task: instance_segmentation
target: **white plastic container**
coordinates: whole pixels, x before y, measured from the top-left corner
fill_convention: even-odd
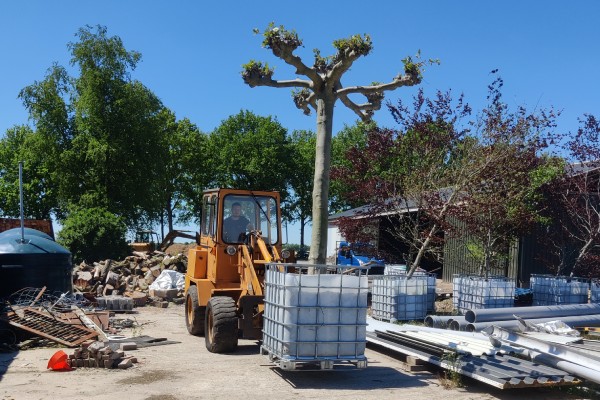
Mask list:
[[[593,303],[600,303],[600,280],[598,279],[594,279],[591,281],[590,288],[590,302]]]
[[[460,313],[464,313],[469,310],[475,309],[502,308],[514,306],[515,286],[515,282],[511,279],[500,276],[485,277],[469,275],[454,275],[453,280],[453,305]]]
[[[393,322],[397,321],[416,320],[420,320],[424,318],[427,312],[427,276],[423,275],[413,275],[409,280],[404,273],[397,275],[386,275],[376,277],[373,281],[372,297],[371,306],[373,318]]]
[[[336,269],[336,273],[318,273],[314,275],[306,274],[310,265],[282,264],[268,264],[265,279],[265,306],[263,332],[263,349],[272,356],[279,359],[291,361],[348,360],[365,360],[368,280],[366,275],[343,274],[344,269]]]
[[[576,277],[546,275],[532,274],[530,281],[530,286],[533,293],[533,306],[548,305],[577,304],[583,304],[588,303],[588,292],[590,288],[590,283],[588,279]],[[592,283],[592,300],[593,298],[593,290],[594,286]]]

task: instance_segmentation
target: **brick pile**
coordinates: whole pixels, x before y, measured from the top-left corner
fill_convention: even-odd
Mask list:
[[[86,343],[75,349],[73,353],[69,355],[67,362],[70,367],[75,368],[96,368],[119,369],[126,369],[132,367],[134,363],[138,362],[136,357],[125,355],[125,350],[136,350],[138,346],[134,343],[122,343],[117,346],[100,341]]]

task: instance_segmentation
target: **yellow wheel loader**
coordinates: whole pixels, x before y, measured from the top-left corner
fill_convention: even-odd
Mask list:
[[[186,297],[185,310],[185,319],[188,332],[193,335],[204,335],[207,349],[211,352],[218,353],[232,352],[237,348],[238,338],[251,339],[261,339],[264,307],[264,281],[266,264],[273,262],[289,263],[294,261],[292,252],[282,249],[280,198],[279,193],[275,192],[226,189],[213,189],[204,192],[200,231],[197,247],[189,250],[185,286]]]

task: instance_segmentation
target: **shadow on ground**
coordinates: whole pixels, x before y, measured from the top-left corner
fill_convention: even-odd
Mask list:
[[[5,373],[8,371],[9,367],[14,360],[17,356],[18,355],[18,351],[13,351],[9,352],[0,352],[0,382],[1,382],[3,378]]]
[[[371,365],[362,370],[352,366],[336,366],[333,371],[285,371],[275,367],[271,368],[273,372],[278,375],[294,388],[299,389],[332,389],[355,390],[363,390],[389,388],[421,387],[429,385],[423,380],[432,378],[430,373],[421,376],[417,374],[405,374],[393,368],[375,366]]]

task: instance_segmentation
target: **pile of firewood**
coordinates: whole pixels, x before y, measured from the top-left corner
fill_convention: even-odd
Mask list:
[[[75,292],[89,293],[95,296],[106,296],[115,294],[133,295],[140,293],[147,294],[150,286],[155,279],[159,277],[163,269],[169,269],[185,273],[188,258],[182,254],[172,256],[162,252],[155,251],[151,253],[135,252],[121,261],[107,260],[90,264],[84,262],[74,267],[73,272],[73,283]]]

